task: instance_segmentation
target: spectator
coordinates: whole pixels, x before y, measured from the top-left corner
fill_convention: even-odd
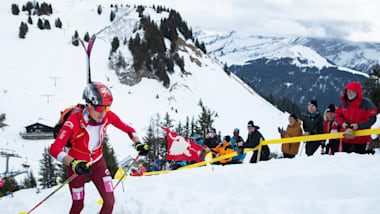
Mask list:
[[[253,121],[249,121],[247,126],[248,130],[248,135],[245,145],[244,143],[244,148],[254,148],[258,146],[260,142],[261,139],[264,140],[264,138],[260,132],[258,131],[259,127],[254,125]],[[261,150],[260,161],[265,160],[269,160],[270,150],[268,146],[267,145],[263,145]],[[252,156],[250,160],[250,163],[255,163],[257,162],[257,158],[258,150],[254,151]]]
[[[159,154],[159,158],[152,164],[152,171],[157,171],[168,170],[170,169],[170,165],[165,158],[160,155]]]
[[[217,146],[221,143],[219,136],[217,136],[216,131],[216,129],[215,128],[211,128],[211,131],[209,135],[207,136],[206,137],[204,144],[209,148],[211,149],[216,147]]]
[[[334,104],[330,104],[326,110],[325,109],[324,118],[324,133],[335,133],[339,132],[339,126],[335,118],[335,108]],[[338,139],[328,139],[329,143],[326,146],[326,153],[329,154],[333,155],[336,152],[338,152],[340,140]]]
[[[237,128],[235,128],[233,132],[233,136],[231,139],[231,145],[233,148],[238,154],[237,156],[233,157],[231,163],[236,164],[243,163],[243,161],[246,155],[245,152],[243,155],[243,146],[244,142],[243,138],[239,135],[240,130]]]
[[[185,161],[175,161],[175,163],[170,165],[170,170],[175,170],[181,167],[187,166],[187,162]]]
[[[303,127],[304,131],[305,131],[304,135],[309,135],[322,134],[324,130],[323,129],[323,118],[322,116],[317,109],[317,101],[315,100],[311,100],[308,104],[308,111],[307,113],[302,115]],[[306,142],[306,154],[309,156],[313,155],[322,143],[322,141],[312,141],[310,142]],[[324,148],[324,143],[323,146]]]
[[[201,157],[201,161],[204,161],[205,153],[204,144],[202,139],[200,135],[198,134],[197,134],[192,137],[193,141],[199,145],[203,148],[202,150]]]
[[[229,135],[228,135],[224,137],[222,143],[217,146],[214,148],[212,148],[212,152],[216,153],[215,157],[216,156],[217,157],[221,156],[234,152],[234,151],[231,145],[231,140]],[[231,158],[225,159],[215,163],[216,164],[220,164],[224,165],[230,163],[232,160],[232,156]]]
[[[293,137],[302,136],[301,120],[297,118],[296,114],[291,114],[288,119],[290,121],[285,132],[283,129],[278,128],[281,135],[281,138],[286,138]],[[286,144],[282,144],[282,151],[285,159],[286,158],[294,158],[295,156],[298,152],[300,143],[284,143]]]
[[[344,93],[341,99],[342,103],[343,103],[342,107],[336,109],[336,120],[342,127],[345,131],[345,138],[343,138],[343,150],[349,153],[353,152],[361,154],[367,153],[366,148],[366,144],[371,140],[371,136],[365,136],[355,137],[352,131],[364,129],[369,129],[376,121],[377,107],[367,98],[363,97],[362,90],[360,83],[356,82],[350,82],[344,89]]]

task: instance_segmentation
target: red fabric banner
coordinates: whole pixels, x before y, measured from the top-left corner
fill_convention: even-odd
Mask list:
[[[165,130],[167,135],[168,141],[168,153],[166,157],[166,159],[170,160],[189,161],[195,161],[200,162],[201,160],[202,147],[195,143],[163,127],[160,127]]]

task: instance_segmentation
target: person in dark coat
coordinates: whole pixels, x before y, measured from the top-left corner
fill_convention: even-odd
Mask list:
[[[254,148],[259,145],[261,139],[264,140],[264,138],[260,132],[257,130],[261,127],[254,125],[253,121],[249,121],[247,126],[248,130],[248,136],[246,141],[244,144],[244,148]],[[270,151],[268,146],[267,145],[263,145],[261,151],[260,161],[265,160],[269,160]],[[259,150],[254,151],[252,156],[250,160],[250,163],[256,163],[257,159],[258,151]]]
[[[323,116],[319,113],[317,102],[316,100],[311,100],[308,104],[308,112],[303,114],[302,113],[303,128],[305,133],[304,134],[305,136],[310,135],[323,134],[324,132]],[[311,142],[306,142],[306,154],[309,156],[313,155],[320,145],[322,145],[322,141],[309,141]]]
[[[216,129],[215,128],[211,128],[211,132],[208,136],[207,135],[205,140],[204,143],[209,149],[210,149],[214,148],[220,144],[221,142],[221,141],[219,137],[216,133]]]

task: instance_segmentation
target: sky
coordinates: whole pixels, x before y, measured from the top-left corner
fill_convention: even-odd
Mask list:
[[[177,10],[193,29],[198,28],[206,31],[215,32],[226,32],[234,30],[240,33],[257,35],[280,36],[294,35],[300,36],[340,38],[353,41],[359,41],[380,42],[380,1],[372,0],[261,0],[193,0],[189,1],[171,0],[132,0],[133,3],[147,5],[158,4],[168,6]]]

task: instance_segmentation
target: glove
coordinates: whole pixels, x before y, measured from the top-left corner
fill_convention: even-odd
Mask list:
[[[285,135],[285,130],[282,128],[278,127],[278,131],[283,138]]]
[[[75,159],[70,162],[70,165],[74,173],[79,175],[89,175],[91,174],[90,170],[92,166],[91,165],[91,164],[85,161],[81,160],[80,160]]]
[[[145,145],[139,142],[138,141],[135,145],[136,151],[139,152],[139,155],[146,156],[149,152],[149,150],[148,145]]]

